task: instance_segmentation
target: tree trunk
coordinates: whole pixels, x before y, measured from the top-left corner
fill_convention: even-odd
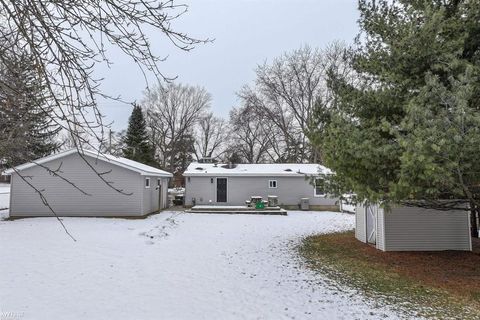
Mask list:
[[[476,204],[471,203],[471,213],[470,217],[471,227],[471,237],[474,238],[478,238],[478,227],[477,223],[478,207],[474,205]]]

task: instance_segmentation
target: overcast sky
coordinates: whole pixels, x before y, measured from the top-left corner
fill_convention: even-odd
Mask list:
[[[160,34],[152,34],[151,40],[156,50],[161,55],[169,55],[168,59],[160,65],[161,70],[169,76],[178,76],[177,82],[205,87],[213,95],[212,109],[215,114],[227,118],[229,110],[237,104],[236,92],[245,84],[251,83],[254,79],[254,69],[259,64],[270,61],[284,52],[296,49],[305,44],[315,47],[323,47],[330,42],[337,39],[351,43],[358,31],[357,20],[357,1],[353,0],[188,0],[189,11],[174,22],[173,28],[198,38],[214,38],[215,42],[198,46],[192,51],[186,53],[174,48],[165,41]],[[141,101],[146,84],[142,74],[134,63],[117,52],[112,51],[114,66],[110,69],[99,67],[98,74],[104,78],[102,89],[113,95],[121,95],[123,99]],[[112,130],[126,129],[131,107],[117,102],[101,101],[100,105],[108,123],[113,121]]]

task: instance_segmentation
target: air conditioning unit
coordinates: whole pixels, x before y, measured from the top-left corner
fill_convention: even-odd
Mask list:
[[[301,202],[300,204],[301,210],[308,211],[310,209],[309,202],[309,198],[301,198]]]
[[[268,198],[268,207],[278,207],[278,197],[273,195],[269,195]]]

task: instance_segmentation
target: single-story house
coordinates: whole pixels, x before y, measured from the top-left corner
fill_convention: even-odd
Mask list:
[[[316,164],[222,164],[194,162],[190,164],[184,173],[186,179],[184,200],[187,207],[195,205],[224,205],[235,206],[242,205],[253,196],[261,196],[266,200],[269,195],[277,196],[279,205],[285,208],[291,208],[298,209],[302,198],[308,198],[311,209],[338,210],[337,199],[329,197],[322,188],[321,177],[327,174],[331,174],[330,170],[323,166]]]
[[[44,198],[58,216],[141,216],[158,211],[168,206],[167,192],[169,180],[172,174],[138,162],[123,158],[87,150],[79,151],[75,149],[71,149],[10,169],[5,172],[11,176],[10,217],[52,216],[53,214],[35,189],[39,190]]]
[[[472,251],[472,246],[470,231],[470,212],[463,210],[437,210],[406,206],[396,206],[386,209],[378,205],[357,204],[355,227],[355,237],[362,242],[372,244],[378,249],[384,251],[432,251],[451,250]]]

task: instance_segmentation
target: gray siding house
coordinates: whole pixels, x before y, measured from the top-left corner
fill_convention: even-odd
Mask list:
[[[224,164],[202,163],[195,162],[190,164],[184,173],[185,179],[185,205],[189,207],[195,205],[242,205],[253,196],[262,196],[265,200],[270,195],[277,195],[279,205],[283,207],[298,209],[301,199],[308,197],[311,209],[338,210],[337,199],[330,197],[322,191],[320,180],[322,175],[331,174],[330,170],[317,164],[239,164],[232,166]],[[319,181],[318,185],[314,187],[314,181]]]
[[[365,205],[357,204],[355,228],[355,237],[362,242],[372,244],[378,249],[384,251],[432,251],[451,250],[472,251],[472,244],[470,234],[470,220],[468,211],[456,210],[444,211],[414,207],[393,207],[387,210],[377,205]]]
[[[58,216],[141,216],[158,211],[168,206],[167,192],[170,173],[127,159],[85,150],[80,154],[76,149],[72,149],[28,163],[6,171],[11,177],[10,217],[53,216],[52,212],[43,202],[39,195],[32,186],[38,190],[42,190],[42,194]],[[104,182],[97,173],[101,173]],[[105,182],[111,183],[112,188]]]

